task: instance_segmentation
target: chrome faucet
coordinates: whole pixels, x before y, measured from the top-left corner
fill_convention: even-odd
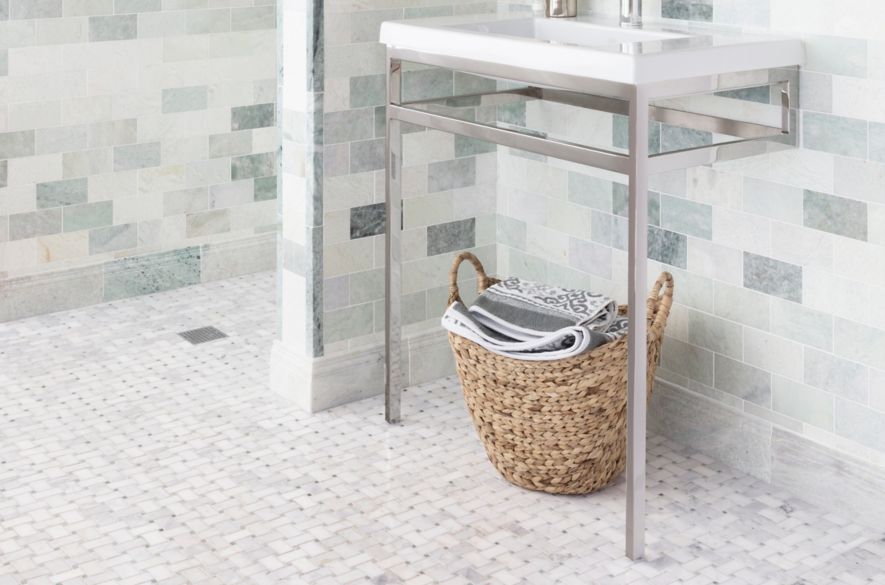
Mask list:
[[[642,0],[621,0],[620,3],[621,10],[620,19],[620,23],[622,27],[638,28],[642,26]]]

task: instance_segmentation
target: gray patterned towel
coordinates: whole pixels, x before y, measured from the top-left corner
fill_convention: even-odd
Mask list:
[[[585,291],[561,288],[513,278],[509,278],[486,290],[469,309],[459,302],[453,303],[443,316],[442,325],[448,330],[473,341],[493,352],[517,359],[534,361],[561,359],[574,356],[624,336],[627,331],[627,318],[617,316],[617,305],[612,299]]]

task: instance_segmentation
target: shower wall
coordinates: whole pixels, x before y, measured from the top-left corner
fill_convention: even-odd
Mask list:
[[[276,218],[276,10],[273,0],[213,2],[201,0],[0,0],[0,321],[123,298],[274,267]]]

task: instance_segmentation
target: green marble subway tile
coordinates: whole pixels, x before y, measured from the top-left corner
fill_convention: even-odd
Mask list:
[[[0,21],[9,20],[9,0],[0,0]]]
[[[769,86],[761,86],[759,87],[743,88],[739,89],[716,92],[715,95],[722,97],[765,104],[770,104],[770,90]]]
[[[94,229],[89,232],[89,246],[91,255],[107,252],[113,252],[123,250],[132,249],[137,246],[137,225],[133,223],[104,227]]]
[[[61,153],[65,153],[72,154],[72,151],[79,151],[87,148],[87,126],[79,126],[52,128],[43,128],[35,130],[35,152],[37,155]]]
[[[14,20],[57,18],[62,17],[62,0],[14,0],[11,4],[11,10],[10,17]]]
[[[843,359],[829,353],[806,347],[804,363],[804,380],[806,384],[813,386],[832,393],[838,396],[863,403],[867,402],[869,395],[869,368],[859,363]]]
[[[349,143],[349,173],[358,173],[383,169],[386,157],[386,142],[384,138],[353,142]]]
[[[771,373],[745,364],[718,354],[715,357],[715,368],[714,387],[718,389],[758,405],[767,406],[771,405],[772,393]]]
[[[694,310],[689,310],[689,342],[696,345],[740,361],[743,356],[743,344],[742,325]]]
[[[272,127],[275,122],[275,104],[271,103],[266,103],[254,105],[235,107],[231,108],[231,128],[232,132],[259,128]]]
[[[209,158],[218,158],[247,155],[251,153],[253,149],[253,134],[250,130],[240,132],[216,134],[209,135]]]
[[[2,160],[0,163],[0,188],[5,188],[8,184],[8,161]]]
[[[385,276],[384,269],[375,269],[371,270],[353,273],[349,275],[349,305],[359,305],[368,302],[383,299],[385,291]]]
[[[827,113],[831,113],[833,105],[833,78],[831,74],[819,73],[804,70],[800,72],[800,84],[801,88],[800,97],[800,108],[803,110],[810,110]]]
[[[802,267],[744,251],[744,283],[745,287],[798,303],[802,303]]]
[[[499,215],[497,219],[496,229],[497,237],[497,242],[502,245],[507,246],[521,250],[525,250],[527,242],[527,226],[526,222],[503,215]]]
[[[613,262],[612,257],[612,249],[607,246],[570,237],[568,254],[569,266],[587,274],[598,276],[607,279],[611,279]]]
[[[400,7],[391,9],[375,10],[364,10],[352,11],[350,14],[350,39],[351,43],[373,43],[378,41],[379,37],[381,24],[385,21],[401,20],[403,16],[403,11]]]
[[[114,11],[117,14],[127,14],[147,12],[157,12],[162,10],[162,0],[115,0]]]
[[[89,18],[89,40],[93,42],[114,41],[134,39],[137,37],[137,15],[132,14],[128,15],[100,16],[93,16]]]
[[[201,283],[201,253],[197,246],[179,250],[116,260],[105,265],[104,272],[104,301],[111,301],[164,291]]]
[[[866,203],[822,193],[805,190],[804,195],[804,226],[864,241],[868,240],[868,207]]]
[[[454,140],[455,157],[465,157],[497,151],[497,146],[492,143],[472,138],[459,135],[455,135]]]
[[[329,113],[324,116],[324,144],[331,144],[370,139],[375,136],[375,124],[374,111],[370,108],[362,108],[355,110],[349,110]]]
[[[146,143],[118,146],[114,147],[114,171],[121,171],[154,167],[160,166],[161,162],[161,142]]]
[[[882,431],[885,427],[885,413],[879,412],[849,400],[837,399],[835,405],[835,432],[839,435],[878,451],[885,452],[885,435]]]
[[[427,294],[423,291],[420,292],[404,295],[402,299],[402,316],[403,324],[407,325],[420,322],[428,319]]]
[[[269,177],[254,178],[254,198],[255,202],[272,200],[277,198],[277,176],[271,176]]]
[[[56,207],[86,203],[88,198],[88,185],[86,177],[66,180],[43,183],[36,184],[36,202],[38,208],[45,208]]]
[[[873,368],[885,369],[885,331],[860,323],[839,318],[835,318],[835,332],[834,353],[849,360],[858,361]],[[863,318],[862,314],[857,318]]]
[[[434,68],[405,72],[402,77],[403,83],[403,100],[407,101],[428,99],[452,96],[454,91],[454,80],[452,71],[443,69]]]
[[[132,144],[137,142],[137,120],[133,118],[127,119],[99,122],[88,125],[87,132],[88,148],[102,148],[126,144]]]
[[[712,239],[712,206],[691,201],[681,198],[662,195],[660,201],[660,219],[661,227],[680,233],[706,239]]]
[[[629,120],[626,116],[618,115],[613,115],[612,138],[612,146],[618,149],[629,150]],[[648,146],[650,154],[660,153],[661,149],[661,124],[652,120],[649,123],[649,135]]]
[[[236,157],[231,158],[231,179],[236,180],[252,178],[272,176],[276,174],[276,161],[274,152],[269,152]]]
[[[13,241],[60,233],[62,230],[62,212],[61,208],[54,208],[9,215],[9,239]]]
[[[324,279],[323,286],[323,308],[327,311],[343,308],[349,305],[349,275],[343,275],[341,276]]]
[[[661,129],[660,146],[661,152],[669,152],[712,145],[712,134],[708,132],[700,131],[689,128],[685,128],[676,126],[662,125]]]
[[[350,209],[350,239],[356,239],[383,234],[386,228],[385,224],[386,220],[386,207],[384,203],[377,203],[368,205],[355,207]]]
[[[609,180],[570,171],[568,175],[568,198],[571,202],[609,213],[612,213],[613,197],[613,183]]]
[[[885,124],[873,122],[870,122],[869,129],[869,159],[878,162],[885,162]]]
[[[428,192],[431,193],[467,187],[474,185],[476,181],[476,161],[473,157],[430,163],[428,167]]]
[[[193,86],[189,87],[165,88],[162,93],[162,113],[177,113],[190,111],[205,110],[208,106],[208,86]]]
[[[864,120],[848,118],[827,114],[805,111],[802,116],[802,143],[805,148],[856,158],[866,158],[868,150],[868,123]]]
[[[5,159],[32,156],[35,154],[35,131],[32,130],[0,133],[0,159]]]
[[[8,76],[8,49],[0,49],[0,76]]]
[[[163,214],[166,216],[195,213],[208,209],[208,187],[198,187],[194,188],[165,192],[163,195]]]
[[[323,335],[326,342],[331,343],[371,334],[374,330],[374,313],[373,302],[360,305],[323,313]]]
[[[649,226],[648,231],[648,257],[657,261],[684,269],[687,268],[687,236],[653,226]]]
[[[428,6],[406,7],[404,13],[404,19],[427,18],[453,16],[453,6],[447,5],[441,5],[439,6]]]
[[[613,228],[613,216],[595,209],[591,211],[591,227],[590,232],[592,241],[608,246],[612,246]]]
[[[188,238],[198,237],[227,232],[231,230],[230,219],[230,209],[218,209],[186,215],[186,234]]]
[[[765,331],[770,330],[771,297],[765,294],[750,290],[746,288],[731,285],[716,280],[714,294],[714,311],[717,316]]]
[[[387,88],[385,75],[381,74],[357,76],[349,77],[349,105],[352,109],[384,105],[386,102]]]
[[[834,410],[834,399],[831,394],[779,376],[774,376],[772,386],[772,407],[775,412],[797,419],[813,426],[827,430],[833,430]]]
[[[713,21],[713,2],[710,0],[663,0],[661,7],[661,14],[663,18],[709,22]]]
[[[497,82],[493,79],[455,71],[454,76],[454,87],[456,95],[463,95],[476,94],[488,92],[493,92],[497,90]]]
[[[833,317],[829,314],[808,308],[797,303],[779,299],[772,299],[771,308],[771,332],[782,337],[810,346],[829,351],[833,349],[834,330]]]
[[[473,248],[476,244],[476,222],[475,218],[461,220],[428,226],[427,231],[427,256],[434,256]]]
[[[675,339],[668,338],[662,349],[661,366],[670,371],[709,386],[714,385],[714,353],[706,349]]]
[[[805,36],[805,42],[806,60],[805,69],[814,72],[857,77],[866,77],[868,62],[868,44],[866,40],[854,38],[827,36]]]
[[[803,191],[796,187],[774,183],[752,177],[743,177],[743,211],[793,224],[801,224],[803,220]]]
[[[113,201],[99,201],[101,202],[90,203],[65,207],[63,211],[63,227],[65,232],[70,232],[101,227],[109,226],[113,224]]]
[[[230,32],[231,28],[231,13],[229,9],[220,8],[222,9],[190,10],[186,12],[185,32],[189,35],[220,33]]]
[[[231,10],[231,31],[237,31],[267,30],[276,28],[277,20],[275,6],[269,5],[267,6],[241,7],[233,7]]]

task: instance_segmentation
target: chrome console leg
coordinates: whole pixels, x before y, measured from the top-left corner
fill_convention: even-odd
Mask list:
[[[648,143],[649,99],[641,88],[637,88],[630,102],[630,123],[629,219],[628,296],[629,308],[627,426],[627,465],[626,554],[632,560],[640,559],[644,556],[646,477],[647,345],[646,300],[647,292],[648,174]]]
[[[385,417],[387,422],[395,423],[401,420],[401,395],[404,382],[402,370],[402,344],[401,297],[402,293],[401,264],[402,203],[401,192],[402,147],[401,122],[387,115],[387,153],[385,191],[386,209],[386,249],[385,270],[386,274],[385,317],[386,349],[385,376]],[[401,104],[401,61],[388,58],[388,103],[396,105]]]

